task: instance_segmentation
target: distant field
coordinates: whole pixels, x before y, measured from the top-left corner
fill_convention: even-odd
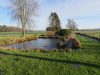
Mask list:
[[[100,39],[100,31],[98,30],[81,30],[76,33],[79,33],[84,34],[88,36],[95,37]]]
[[[21,36],[22,34],[22,32],[0,32],[0,36],[6,36],[4,37],[9,36]],[[26,35],[35,34],[42,34],[46,31],[29,31],[31,32],[26,32]]]
[[[100,32],[100,30],[97,30],[93,29],[95,30],[91,29],[86,29],[84,30],[80,30],[77,32],[85,32],[94,33],[92,32],[96,33]]]

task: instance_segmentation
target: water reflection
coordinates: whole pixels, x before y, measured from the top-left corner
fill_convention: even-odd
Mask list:
[[[56,39],[46,39],[38,38],[40,39],[30,41],[28,42],[20,43],[18,44],[14,44],[6,46],[6,47],[20,49],[24,50],[31,49],[39,48],[44,49],[50,49],[48,50],[57,48],[57,44],[58,40]]]

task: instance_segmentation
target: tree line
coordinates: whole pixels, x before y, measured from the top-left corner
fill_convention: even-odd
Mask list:
[[[17,27],[8,26],[4,25],[0,25],[0,32],[18,32],[22,31],[22,29]]]

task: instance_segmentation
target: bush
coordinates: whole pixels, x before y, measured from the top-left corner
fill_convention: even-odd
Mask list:
[[[69,49],[77,49],[81,47],[81,45],[80,41],[73,36],[70,35],[70,37],[69,35],[67,39],[65,38],[64,37],[59,39],[60,40],[57,44],[57,48],[60,49],[66,48]]]
[[[45,35],[50,37],[51,36],[55,36],[55,32],[51,31],[47,31],[45,34]]]
[[[81,44],[79,40],[75,38],[69,38],[66,45],[67,48],[76,49],[80,48],[81,46]]]
[[[60,30],[57,34],[60,36],[67,36],[72,33],[72,31],[68,29],[64,29]]]

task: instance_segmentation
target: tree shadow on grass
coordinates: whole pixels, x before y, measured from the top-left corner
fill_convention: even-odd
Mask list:
[[[82,65],[90,67],[92,67],[100,69],[100,65],[96,64],[89,63],[85,62],[76,61],[68,60],[63,60],[50,58],[41,57],[35,56],[31,56],[18,54],[7,53],[5,52],[0,52],[2,54],[8,55],[19,56],[27,58],[31,58],[39,60],[49,61],[54,62],[63,63],[77,65]]]

